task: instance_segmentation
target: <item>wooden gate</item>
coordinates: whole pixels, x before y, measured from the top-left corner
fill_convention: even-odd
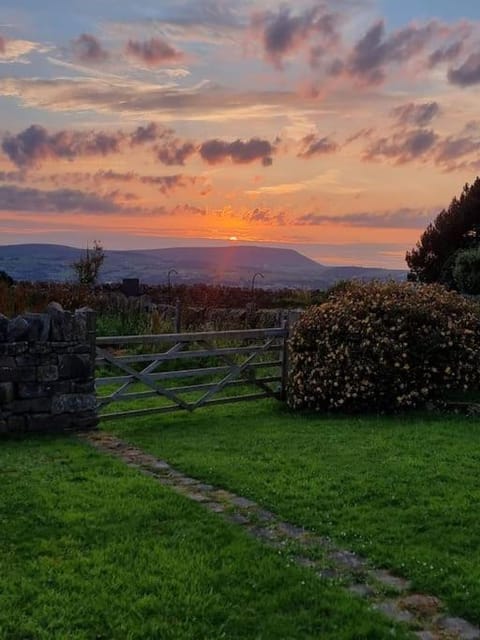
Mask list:
[[[270,397],[279,398],[284,396],[287,364],[286,342],[288,335],[287,321],[282,327],[250,330],[105,337],[99,337],[96,341],[96,362],[101,374],[96,380],[99,414],[102,420],[184,410],[191,412],[201,407]],[[123,404],[127,401],[136,401],[135,408],[126,410]],[[105,412],[105,407],[114,404],[120,405],[115,411]]]

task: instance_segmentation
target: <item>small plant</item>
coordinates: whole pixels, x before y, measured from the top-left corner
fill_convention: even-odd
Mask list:
[[[480,353],[479,311],[476,304],[438,285],[351,283],[322,305],[308,309],[296,324],[290,341],[291,363],[288,399],[290,407],[318,410],[356,412],[367,411],[387,412],[441,402],[450,392],[477,390],[479,380],[478,360]]]
[[[95,240],[94,242],[93,249],[90,250],[88,246],[87,247],[84,254],[75,262],[71,265],[75,272],[79,284],[94,286],[98,279],[100,269],[105,259],[105,255],[103,247],[101,243]]]

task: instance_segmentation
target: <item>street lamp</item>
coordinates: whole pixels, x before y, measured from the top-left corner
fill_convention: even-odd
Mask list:
[[[252,280],[251,287],[252,299],[254,299],[255,289],[255,281],[257,277],[261,277],[263,280],[264,276],[261,272],[257,272],[253,275]]]
[[[167,276],[168,290],[168,296],[170,302],[171,300],[171,275],[173,274],[178,275],[178,273],[175,268],[171,268],[168,272]]]

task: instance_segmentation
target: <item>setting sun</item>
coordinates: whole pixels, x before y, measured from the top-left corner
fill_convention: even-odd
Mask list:
[[[238,240],[237,236],[230,236],[229,239],[231,241],[236,241]]]

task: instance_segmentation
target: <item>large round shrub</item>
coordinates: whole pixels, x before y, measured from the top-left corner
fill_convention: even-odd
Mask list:
[[[480,344],[478,305],[438,285],[417,285],[410,283],[355,283],[339,291],[323,305],[309,308],[295,325],[290,342],[290,366],[288,400],[290,407],[318,410],[358,412],[363,411],[389,411],[420,406],[444,399],[451,391],[478,388]]]

